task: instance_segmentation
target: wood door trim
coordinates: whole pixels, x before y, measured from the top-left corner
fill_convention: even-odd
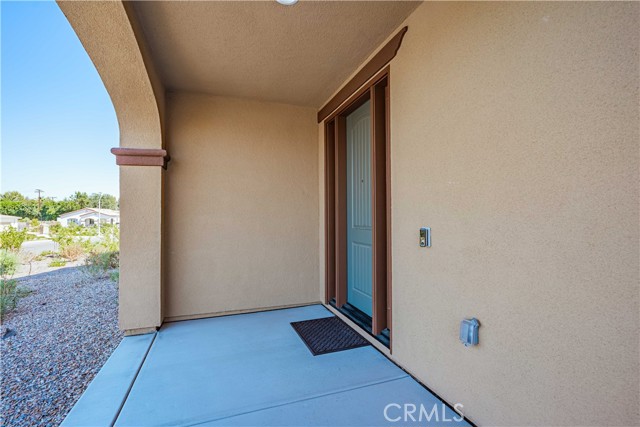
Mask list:
[[[356,91],[342,104],[340,108],[331,114],[325,121],[325,123],[335,119],[336,116],[342,115],[347,116],[350,112],[354,111],[370,97],[370,88],[384,79],[390,74],[390,66],[387,66],[366,83],[365,85]]]
[[[351,95],[325,122],[325,194],[326,280],[325,299],[328,304],[334,297],[336,307],[340,308],[347,303],[347,245],[346,234],[347,228],[346,167],[346,116],[371,99],[371,109],[372,153],[371,157],[372,173],[372,242],[373,249],[372,278],[373,304],[372,331],[374,335],[378,335],[386,328],[391,329],[391,211],[390,198],[391,194],[390,173],[390,117],[389,100],[390,70],[388,66],[364,86]]]
[[[386,124],[385,128],[386,134],[385,148],[386,154],[386,170],[385,174],[386,182],[386,231],[387,235],[386,244],[386,261],[387,267],[386,271],[387,277],[387,297],[386,301],[387,307],[387,326],[389,330],[389,347],[391,352],[393,342],[392,337],[393,333],[392,326],[392,224],[391,217],[392,213],[391,206],[391,150],[390,111],[390,81],[388,76],[385,88],[385,116]]]
[[[336,156],[335,151],[335,122],[330,122],[325,125],[325,226],[325,275],[326,279],[325,294],[325,302],[328,303],[336,297],[335,234],[336,236],[335,225],[335,160]]]
[[[370,87],[371,109],[371,132],[372,196],[371,200],[372,216],[372,252],[373,256],[372,287],[373,302],[372,331],[374,335],[380,334],[387,326],[387,229],[386,212],[387,208],[386,199],[387,195],[386,158],[387,123],[385,95],[388,79],[386,78]]]
[[[344,85],[319,111],[317,115],[318,124],[326,119],[331,113],[337,109],[355,92],[395,57],[400,47],[405,34],[409,28],[406,25],[383,47],[375,54],[373,58],[362,67],[351,80]]]
[[[346,185],[341,184],[346,183],[347,175],[346,122],[346,116],[339,116],[334,119],[335,125],[335,238],[335,294],[336,304],[338,308],[342,307],[347,301],[347,201],[347,190]]]

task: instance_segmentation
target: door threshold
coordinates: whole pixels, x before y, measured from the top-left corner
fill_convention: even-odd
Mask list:
[[[335,299],[332,299],[329,304],[352,321],[358,326],[386,347],[390,348],[390,332],[388,328],[385,328],[379,335],[374,335],[372,331],[372,318],[368,315],[354,306],[346,302],[341,308],[337,307]]]

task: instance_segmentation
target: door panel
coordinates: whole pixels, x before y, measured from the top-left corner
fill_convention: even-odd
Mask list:
[[[371,182],[371,129],[370,100],[346,117],[347,174],[347,302],[359,309],[370,316],[372,315],[372,239]]]

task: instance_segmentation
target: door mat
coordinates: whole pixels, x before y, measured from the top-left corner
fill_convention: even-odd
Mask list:
[[[369,345],[369,342],[360,335],[339,318],[335,316],[334,317],[322,318],[296,322],[292,322],[291,325],[312,353],[315,356]]]

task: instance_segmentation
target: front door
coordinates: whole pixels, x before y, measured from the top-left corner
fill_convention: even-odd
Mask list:
[[[372,261],[373,257],[372,248],[371,155],[371,127],[370,100],[346,117],[347,173],[347,302],[368,315],[372,317]]]

